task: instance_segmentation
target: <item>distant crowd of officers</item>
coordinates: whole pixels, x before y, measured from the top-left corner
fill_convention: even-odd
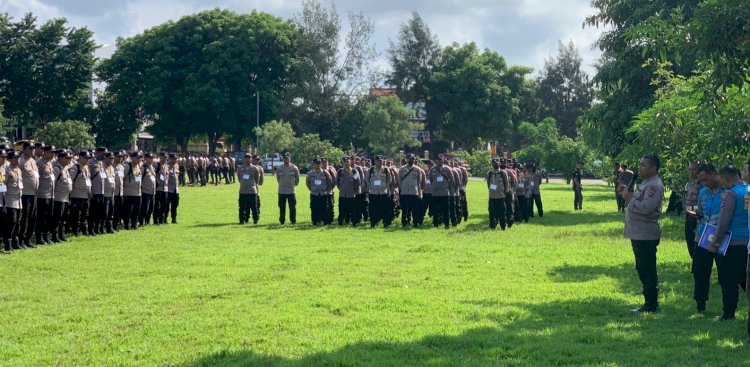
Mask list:
[[[342,158],[339,167],[334,167],[324,156],[312,160],[313,167],[306,175],[305,183],[310,192],[311,221],[313,225],[328,225],[337,221],[339,225],[357,225],[364,221],[374,227],[381,224],[388,228],[399,215],[402,226],[422,227],[426,217],[432,217],[432,226],[449,228],[467,220],[469,213],[466,196],[469,173],[458,161],[440,155],[433,161],[422,162],[412,155],[398,162],[383,156],[377,156],[372,160],[354,156]],[[489,225],[493,229],[499,226],[504,230],[515,222],[527,222],[534,214],[533,206],[537,206],[539,217],[544,216],[539,188],[543,178],[532,164],[524,165],[512,160],[492,160],[493,170],[487,173],[486,181],[489,192]],[[260,214],[260,202],[259,189],[263,182],[263,170],[258,164],[257,156],[246,154],[242,165],[237,168],[237,175],[240,181],[239,198],[239,223],[258,223]],[[292,163],[290,153],[283,154],[283,165],[276,169],[276,178],[278,182],[278,204],[280,211],[279,223],[284,224],[287,218],[286,213],[289,208],[289,223],[296,224],[296,188],[300,182],[300,172],[298,167]],[[333,212],[336,205],[334,189],[338,189],[338,216]]]
[[[121,228],[132,230],[152,222],[157,225],[166,224],[170,215],[172,224],[177,222],[177,209],[179,205],[180,159],[176,154],[145,154],[139,151],[128,153],[124,151],[112,152],[102,146],[92,151],[73,152],[69,149],[58,150],[53,147],[39,143],[24,142],[21,151],[15,151],[0,144],[0,232],[3,242],[2,253],[53,243],[66,242],[69,236],[87,235],[92,236],[116,232]]]

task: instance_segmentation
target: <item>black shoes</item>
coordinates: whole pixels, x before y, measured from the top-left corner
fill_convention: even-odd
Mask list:
[[[635,313],[654,313],[658,312],[658,305],[655,305],[645,304],[641,306],[632,310],[631,311]]]
[[[697,302],[697,308],[696,306],[697,313],[705,313],[706,307],[706,302]]]

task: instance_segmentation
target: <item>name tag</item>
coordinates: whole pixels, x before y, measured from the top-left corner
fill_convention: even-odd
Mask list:
[[[530,185],[532,186],[530,187],[532,187],[536,186],[535,185],[534,181],[533,183],[532,181]]]
[[[163,181],[165,180],[165,177],[162,173],[160,176],[160,180]]]
[[[135,178],[135,182],[140,183],[142,181],[142,177],[140,176],[136,176]]]
[[[492,184],[489,186],[490,190],[497,190],[497,186],[496,184]]]
[[[156,177],[154,176],[149,176],[150,180],[153,182],[157,181],[156,180]]]
[[[517,186],[522,189],[523,188],[526,186],[522,183],[521,183]]]
[[[373,186],[380,186],[382,185],[382,181],[380,180],[374,180],[373,184],[375,185]]]
[[[87,187],[91,187],[92,185],[92,184],[90,179],[86,179],[85,183]]]
[[[103,179],[107,179],[108,177],[106,173],[105,172],[101,172],[100,175],[101,178]]]
[[[359,176],[360,177],[358,172],[355,172],[353,176],[353,177],[355,180],[359,180]]]
[[[244,180],[248,180],[250,179],[250,175],[248,174],[243,174],[242,179]]]
[[[118,171],[117,173],[117,177],[118,176],[122,178],[124,177],[124,171],[120,170],[122,171]]]
[[[35,171],[34,173],[33,171],[33,174],[35,178],[39,178],[40,176],[39,172]]]
[[[431,184],[431,180],[430,179],[426,179],[425,182],[428,186],[429,185]]]
[[[317,187],[318,186],[322,185],[322,180],[316,179],[315,181],[314,179],[314,183]]]
[[[444,177],[442,176],[438,176],[437,178],[437,182],[442,182],[444,181]]]
[[[115,181],[114,177],[109,177],[108,180],[110,184],[114,184],[115,182]]]
[[[7,192],[7,188],[6,184],[0,184],[0,193],[4,193]]]
[[[19,181],[18,184],[18,188],[21,190],[23,190],[24,186],[22,181]]]

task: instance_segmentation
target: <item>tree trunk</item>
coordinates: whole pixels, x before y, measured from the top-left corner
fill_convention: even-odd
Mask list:
[[[182,153],[186,153],[188,152],[189,136],[183,136],[182,138],[181,136],[179,143],[180,149]]]

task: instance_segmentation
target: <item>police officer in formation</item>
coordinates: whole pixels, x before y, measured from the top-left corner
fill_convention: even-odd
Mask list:
[[[535,204],[540,218],[543,217],[543,208],[540,189],[542,182],[542,175],[537,173],[534,164],[525,165],[514,160],[498,159],[493,159],[492,164],[493,168],[485,177],[489,193],[489,200],[488,207],[490,219],[490,228],[495,229],[499,223],[501,230],[512,227],[514,223],[527,222],[534,216],[534,206]]]
[[[296,188],[299,184],[300,178],[300,172],[298,167],[291,163],[291,156],[288,152],[283,155],[283,165],[276,169],[276,174],[278,185],[278,203],[280,214],[279,222],[283,225],[286,219],[286,208],[289,207],[289,220],[291,224],[296,224]]]
[[[126,229],[135,229],[143,225],[167,223],[167,216],[171,215],[171,223],[176,223],[179,198],[180,156],[172,154],[161,153],[157,162],[153,154],[144,154],[140,152],[131,152],[130,157],[125,151],[109,152],[104,146],[91,151],[74,152],[70,149],[59,149],[40,143],[23,142],[21,152],[0,144],[0,234],[3,240],[2,253],[54,243],[67,242],[69,235],[84,235],[93,236],[118,232],[121,225]]]

